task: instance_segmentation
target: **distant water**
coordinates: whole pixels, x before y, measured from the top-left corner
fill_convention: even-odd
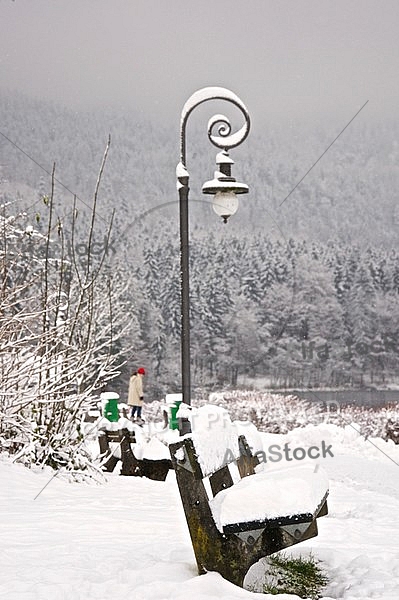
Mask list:
[[[333,391],[325,391],[315,389],[314,391],[308,390],[304,391],[300,390],[281,392],[277,392],[286,395],[294,395],[302,399],[312,402],[326,403],[344,405],[348,404],[373,408],[380,408],[385,406],[399,403],[399,390],[355,390]]]

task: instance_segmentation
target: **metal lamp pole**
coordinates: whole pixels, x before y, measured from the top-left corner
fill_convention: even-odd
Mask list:
[[[208,100],[225,100],[236,106],[241,112],[244,117],[244,124],[237,132],[232,134],[230,122],[228,118],[220,114],[215,115],[208,121],[208,137],[211,143],[223,151],[217,155],[217,161],[218,169],[215,173],[214,179],[205,183],[202,189],[203,193],[215,195],[214,210],[226,221],[237,209],[235,195],[248,192],[248,187],[244,184],[237,182],[231,175],[231,167],[233,163],[228,154],[228,150],[241,144],[247,137],[250,127],[250,119],[247,109],[241,100],[230,90],[220,87],[206,87],[194,93],[186,102],[181,113],[180,132],[180,161],[176,168],[177,186],[179,198],[180,232],[180,266],[181,288],[181,357],[182,391],[183,403],[191,405],[190,337],[190,302],[189,279],[189,174],[186,167],[186,126],[189,115],[199,105]],[[182,435],[190,431],[190,426],[187,420],[183,419],[179,430]],[[217,126],[217,134],[212,133]]]

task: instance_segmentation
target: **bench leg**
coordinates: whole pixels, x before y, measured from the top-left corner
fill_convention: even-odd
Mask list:
[[[120,443],[122,466],[120,475],[133,476],[141,476],[143,475],[140,464],[141,462],[134,455],[131,448],[130,442],[129,431],[127,430],[122,430],[121,434]]]
[[[113,472],[119,459],[113,455],[110,449],[106,430],[105,432],[100,432],[98,439],[100,448],[100,454],[104,461],[107,457],[107,459],[102,465],[102,469],[107,472]]]

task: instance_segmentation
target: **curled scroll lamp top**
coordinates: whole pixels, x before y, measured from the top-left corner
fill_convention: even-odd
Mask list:
[[[225,100],[235,105],[242,113],[244,117],[244,125],[236,132],[231,134],[231,125],[229,120],[226,116],[219,114],[213,116],[208,123],[208,137],[212,144],[219,148],[226,150],[237,146],[243,142],[248,135],[250,128],[250,119],[248,111],[245,105],[238,96],[226,88],[220,87],[206,87],[197,91],[188,99],[183,108],[181,116],[181,163],[186,166],[186,154],[185,131],[187,120],[192,111],[199,105],[208,100]],[[218,126],[217,135],[213,133],[216,126]]]

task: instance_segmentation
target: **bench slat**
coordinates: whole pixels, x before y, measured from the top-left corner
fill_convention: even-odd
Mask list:
[[[311,523],[315,516],[311,513],[304,513],[296,515],[288,515],[286,516],[263,520],[257,520],[246,522],[230,524],[223,526],[223,533],[235,533],[245,531],[268,528],[270,529],[292,524]]]
[[[210,476],[209,479],[213,495],[214,496],[222,490],[232,486],[233,484],[233,480],[231,474],[227,465],[218,471]]]
[[[259,464],[259,460],[257,456],[253,456],[250,448],[245,436],[242,435],[238,437],[239,445],[240,455],[236,462],[239,472],[241,478],[251,475],[255,474],[255,467]]]

